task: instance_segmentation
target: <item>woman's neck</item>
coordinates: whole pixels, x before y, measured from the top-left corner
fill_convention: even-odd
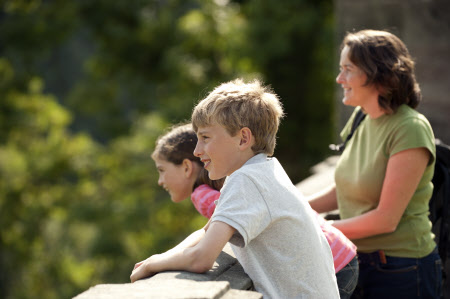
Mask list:
[[[361,107],[364,113],[366,113],[371,119],[375,119],[387,113],[382,109],[378,103],[378,100],[375,101],[372,101]]]

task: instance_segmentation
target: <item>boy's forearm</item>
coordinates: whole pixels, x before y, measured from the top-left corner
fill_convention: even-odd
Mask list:
[[[169,270],[181,270],[199,273],[205,272],[209,270],[225,245],[231,237],[235,230],[227,224],[220,222],[215,222],[210,225],[209,222],[204,229],[197,231],[192,234],[176,247],[162,254],[152,256],[146,260],[135,265],[135,267],[130,277],[131,281],[133,282],[142,278],[150,276],[158,272]]]
[[[162,254],[157,254],[150,257],[141,263],[138,267],[134,269],[130,277],[131,282],[133,282],[143,278],[151,276],[159,272],[173,270],[187,271],[194,272],[204,272],[208,270],[203,268],[199,269],[196,263],[198,257],[195,254],[195,249],[191,248],[177,248],[179,249],[174,248]]]
[[[205,229],[203,228],[194,232],[186,238],[180,243],[173,248],[167,251],[166,253],[168,253],[171,251],[192,247],[198,244],[201,239],[202,239],[205,233]]]

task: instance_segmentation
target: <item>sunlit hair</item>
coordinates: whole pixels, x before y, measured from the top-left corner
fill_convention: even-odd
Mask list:
[[[197,143],[197,136],[192,127],[191,123],[182,123],[170,127],[168,131],[157,139],[156,142],[155,148],[151,156],[154,160],[156,158],[167,161],[176,165],[181,165],[185,159],[187,159],[199,165],[202,169],[199,174],[194,188],[202,184],[206,184],[219,191],[223,185],[224,179],[211,181],[207,172],[203,167],[203,164],[198,157],[195,157],[193,153]]]
[[[409,53],[407,48],[403,42],[395,35],[385,31],[369,30],[363,30],[355,33],[347,33],[342,43],[341,48],[342,50],[346,45],[349,49],[349,56],[350,61],[362,70],[367,76],[366,85],[372,85],[378,88],[380,94],[378,100],[380,107],[384,109],[387,113],[395,113],[401,104],[406,104],[415,109],[421,101],[421,91],[415,77],[414,68],[415,64]]]
[[[217,87],[204,99],[195,107],[192,116],[193,129],[197,132],[199,127],[204,127],[216,123],[224,127],[231,136],[235,136],[240,129],[247,127],[250,129],[255,139],[255,143],[252,148],[254,154],[263,153],[273,155],[276,143],[276,135],[283,112],[282,106],[276,94],[270,89],[264,86],[257,80],[247,83],[240,79],[221,84]]]

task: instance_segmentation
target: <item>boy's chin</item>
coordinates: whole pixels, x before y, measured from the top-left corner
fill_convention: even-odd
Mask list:
[[[210,172],[208,173],[209,179],[214,180],[218,180],[226,176],[220,176],[216,174]]]

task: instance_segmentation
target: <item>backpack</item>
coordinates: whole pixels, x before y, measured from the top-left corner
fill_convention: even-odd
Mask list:
[[[432,196],[429,203],[429,208],[430,212],[429,217],[432,224],[432,230],[435,235],[435,240],[438,246],[438,250],[442,261],[443,269],[443,290],[444,298],[450,298],[450,283],[449,279],[450,275],[450,263],[448,263],[450,254],[450,146],[445,144],[440,140],[436,138],[436,155],[435,172],[432,180],[434,187]]]
[[[432,224],[432,230],[435,235],[435,242],[437,243],[439,254],[441,258],[443,267],[443,289],[446,299],[450,294],[450,281],[446,278],[450,277],[450,264],[446,264],[448,257],[450,257],[450,146],[443,143],[440,139],[435,139],[436,151],[435,171],[432,180],[434,188],[429,204],[429,218]],[[356,115],[352,125],[351,131],[344,142],[338,145],[330,144],[330,149],[341,153],[359,125],[366,116],[360,109]]]

